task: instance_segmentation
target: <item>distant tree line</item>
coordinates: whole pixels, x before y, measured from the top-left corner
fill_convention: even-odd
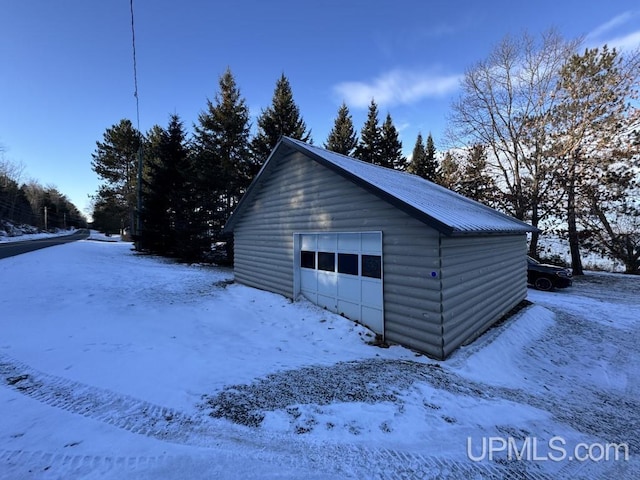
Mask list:
[[[525,34],[517,39],[506,37],[486,59],[467,71],[462,81],[461,94],[453,104],[449,120],[449,149],[437,153],[431,132],[425,138],[419,132],[409,159],[403,157],[401,140],[389,112],[380,124],[378,105],[371,99],[366,120],[358,134],[348,107],[343,101],[323,147],[383,167],[407,171],[498,209],[542,229],[560,228],[570,243],[575,275],[582,274],[579,247],[600,252],[624,263],[628,273],[639,273],[640,239],[638,181],[640,142],[638,135],[638,53],[624,55],[614,49],[588,49],[576,54],[579,42],[566,42],[553,32],[547,32],[539,43]],[[284,74],[277,80],[271,104],[258,115],[256,133],[251,135],[250,112],[229,68],[219,79],[219,90],[199,116],[189,136],[179,115],[171,115],[167,127],[154,126],[143,135],[127,119],[107,129],[93,156],[93,169],[104,181],[93,201],[95,226],[107,230],[132,229],[138,249],[188,260],[205,259],[219,242],[223,242],[222,227],[282,134],[313,144],[310,132],[295,102],[290,84]],[[141,212],[136,210],[137,167],[140,154],[143,159]],[[530,254],[538,257],[538,234],[531,236]]]
[[[0,220],[16,225],[29,225],[37,228],[50,230],[86,227],[86,219],[70,201],[66,196],[58,191],[56,187],[50,186],[44,187],[36,181],[21,182],[23,167],[0,156]]]

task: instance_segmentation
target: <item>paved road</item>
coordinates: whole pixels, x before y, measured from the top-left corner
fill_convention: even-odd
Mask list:
[[[84,239],[89,237],[89,230],[82,229],[71,235],[16,242],[0,243],[0,259],[21,254],[40,249]]]

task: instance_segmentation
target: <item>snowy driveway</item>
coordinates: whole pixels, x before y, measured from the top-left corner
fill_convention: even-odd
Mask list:
[[[0,261],[0,478],[507,478],[640,478],[639,451],[640,374],[635,367],[640,359],[639,278],[591,273],[569,290],[553,293],[529,291],[533,305],[443,362],[437,362],[400,347],[371,347],[367,330],[304,302],[292,304],[282,297],[233,284],[228,270],[181,265],[132,253],[128,245],[83,241]],[[625,443],[631,451],[629,461],[568,460],[574,446]],[[498,447],[503,439],[518,447],[540,443],[536,458],[508,459],[509,450],[496,451],[492,459],[483,458],[483,441],[491,438]],[[546,448],[550,439],[561,438],[568,454],[558,462]]]

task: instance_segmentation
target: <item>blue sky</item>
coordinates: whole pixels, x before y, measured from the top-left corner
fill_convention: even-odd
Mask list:
[[[253,124],[263,108],[269,107],[277,78],[284,72],[291,82],[295,100],[316,144],[324,143],[343,99],[349,105],[357,131],[361,129],[372,96],[379,105],[381,123],[388,111],[400,133],[406,155],[411,151],[418,132],[432,133],[437,147],[442,144],[450,102],[457,97],[458,78],[475,63],[484,59],[505,35],[538,34],[552,27],[568,39],[585,37],[585,46],[609,45],[629,48],[640,47],[640,8],[635,0],[596,2],[567,0],[518,2],[508,1],[379,1],[325,0],[316,2],[273,0],[198,1],[194,0],[134,0],[141,131],[147,131],[153,124],[167,125],[169,114],[179,113],[189,131],[209,99],[214,100],[220,75],[230,67],[251,110]],[[45,185],[54,185],[83,212],[100,184],[90,165],[96,141],[101,140],[105,129],[127,117],[136,123],[129,0],[90,1],[82,0],[0,0],[0,140],[6,159],[24,165],[23,181],[32,178]]]

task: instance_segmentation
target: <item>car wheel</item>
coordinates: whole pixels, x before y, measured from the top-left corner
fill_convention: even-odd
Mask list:
[[[544,291],[548,291],[552,289],[553,287],[551,280],[546,277],[538,277],[535,281],[534,285],[536,289]]]

